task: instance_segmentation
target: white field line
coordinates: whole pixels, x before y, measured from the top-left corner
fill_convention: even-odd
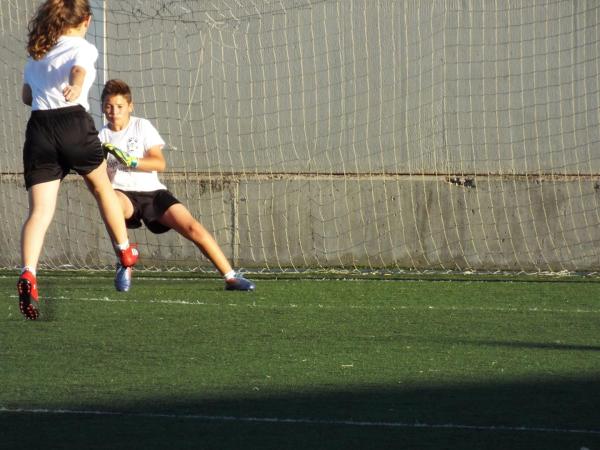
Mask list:
[[[397,428],[432,429],[449,429],[487,431],[533,432],[544,433],[581,434],[600,435],[600,429],[583,429],[540,427],[496,425],[469,425],[448,423],[444,424],[412,423],[380,421],[365,421],[330,419],[290,418],[268,417],[220,416],[197,414],[157,413],[135,412],[125,412],[94,410],[48,409],[36,408],[10,408],[0,407],[0,414],[38,414],[61,415],[84,415],[153,418],[182,419],[205,421],[241,422],[288,424],[300,424],[338,426]]]
[[[380,283],[448,283],[477,284],[500,283],[508,284],[543,283],[552,282],[561,283],[570,282],[569,280],[563,281],[558,273],[546,275],[541,273],[536,281],[532,281],[513,279],[494,279],[484,278],[484,274],[480,280],[476,276],[471,279],[459,279],[443,278],[443,274],[438,278],[424,278],[420,279],[416,276],[412,278],[363,278],[359,275],[353,276],[349,273],[347,278],[331,278],[314,276],[314,278],[285,278],[275,279],[259,278],[260,284],[271,283],[290,283],[302,281],[319,282],[329,282],[336,281],[340,283],[365,283],[369,282]],[[157,276],[141,277],[145,280],[152,281],[166,281],[189,282],[194,283],[207,281],[212,282],[222,282],[222,279],[216,274],[213,276],[195,278],[188,276]],[[69,275],[53,274],[44,274],[44,279],[75,280],[86,280],[90,278],[89,275]],[[16,279],[16,275],[10,274],[0,274],[0,280],[11,280]],[[113,275],[107,271],[103,271],[106,275],[99,276],[95,279],[112,279]],[[246,276],[250,277],[255,274],[253,272],[245,273]],[[550,276],[554,277],[549,281],[543,277]],[[472,273],[465,273],[466,277]]]
[[[139,300],[132,298],[86,297],[43,296],[40,301],[49,300],[95,302],[118,303],[157,304],[166,304],[213,307],[243,307],[267,309],[302,309],[311,308],[327,310],[343,309],[372,310],[420,310],[466,312],[490,312],[513,313],[549,313],[572,314],[600,314],[600,309],[562,309],[531,307],[532,308],[500,307],[488,307],[437,306],[425,305],[414,306],[400,305],[347,305],[336,306],[320,304],[287,303],[275,304],[260,304],[254,299],[250,301],[241,303],[231,303],[209,302],[198,300],[148,299]],[[18,295],[9,295],[10,299],[17,299]]]

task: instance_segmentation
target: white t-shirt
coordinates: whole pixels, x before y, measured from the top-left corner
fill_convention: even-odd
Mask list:
[[[72,106],[79,104],[89,111],[88,93],[96,76],[95,63],[99,55],[96,47],[81,37],[73,36],[61,36],[56,45],[47,52],[41,60],[28,59],[24,71],[24,82],[32,88],[32,110],[47,110]],[[65,101],[63,90],[69,83],[71,68],[76,65],[82,67],[86,72],[80,96],[73,102]]]
[[[131,116],[128,125],[123,129],[117,132],[113,131],[106,125],[99,131],[99,138],[101,142],[111,143],[129,154],[138,158],[143,158],[147,150],[156,146],[164,146],[165,142],[152,124],[146,119]],[[114,188],[126,191],[140,191],[145,192],[158,190],[167,188],[159,181],[156,171],[146,172],[128,168],[119,162],[114,156],[109,154],[107,160],[109,178]]]

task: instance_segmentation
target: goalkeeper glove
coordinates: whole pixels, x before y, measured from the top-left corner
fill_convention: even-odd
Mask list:
[[[109,143],[102,143],[102,147],[105,153],[106,154],[110,153],[122,164],[129,168],[136,168],[138,164],[138,158],[131,156],[114,145]]]

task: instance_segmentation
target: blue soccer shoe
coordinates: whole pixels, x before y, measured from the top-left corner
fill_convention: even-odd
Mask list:
[[[240,275],[236,273],[235,277],[227,279],[225,282],[225,290],[246,291],[255,291],[255,284],[249,280],[246,279]]]
[[[115,277],[114,281],[116,290],[120,292],[126,292],[130,289],[131,285],[132,275],[132,268],[124,266],[120,263],[117,263]]]

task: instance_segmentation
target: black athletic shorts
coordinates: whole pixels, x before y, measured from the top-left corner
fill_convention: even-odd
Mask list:
[[[26,137],[23,152],[24,174],[26,188],[29,189],[32,185],[64,178],[71,169],[82,175],[87,174],[95,169],[102,163],[104,156],[96,128],[92,118],[81,105],[50,110],[37,110],[32,112],[26,128]]]
[[[126,220],[126,224],[127,228],[138,228],[142,226],[142,222],[153,234],[160,234],[169,231],[169,227],[159,222],[159,220],[171,205],[181,203],[169,190],[160,190],[147,192],[129,191],[117,190],[128,197],[132,203],[134,210],[132,216]]]

